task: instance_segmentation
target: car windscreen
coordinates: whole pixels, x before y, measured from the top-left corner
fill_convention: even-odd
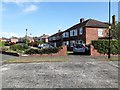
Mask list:
[[[83,44],[78,44],[77,43],[76,48],[80,48],[84,47]]]

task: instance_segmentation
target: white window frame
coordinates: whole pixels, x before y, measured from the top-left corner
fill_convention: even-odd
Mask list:
[[[64,32],[62,35],[64,39],[65,38],[69,37],[69,33],[68,32]]]
[[[54,42],[54,47],[56,47],[56,42]]]
[[[75,45],[75,42],[76,41],[72,40],[70,42],[70,47],[73,47],[73,42]]]
[[[74,35],[72,36],[77,36],[77,30],[72,30],[74,31]]]
[[[69,41],[66,41],[67,46],[69,46]]]
[[[53,40],[56,40],[56,37],[54,35]]]
[[[82,35],[83,34],[83,30],[82,26],[79,30],[79,34]]]
[[[69,45],[69,41],[63,41],[63,46],[68,46]]]
[[[77,35],[77,29],[73,30],[70,31],[70,36],[78,36]],[[74,35],[73,34],[74,31]]]
[[[103,37],[103,29],[98,29],[98,35],[99,37]]]
[[[70,31],[70,36],[73,36],[73,30]]]

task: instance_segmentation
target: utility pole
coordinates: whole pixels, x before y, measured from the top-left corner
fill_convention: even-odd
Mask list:
[[[26,46],[27,44],[27,28],[26,30]]]
[[[111,18],[110,20],[111,16],[111,1],[109,0],[109,40],[108,53],[108,58],[112,57],[110,55],[111,50],[110,47],[110,38],[111,34],[110,36],[110,31],[111,25],[110,24]]]

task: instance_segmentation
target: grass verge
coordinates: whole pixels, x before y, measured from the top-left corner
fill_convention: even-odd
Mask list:
[[[31,57],[26,58],[28,57],[17,59],[13,59],[4,61],[3,64],[16,63],[33,63],[46,62],[64,62],[68,61],[68,58],[66,57],[58,56],[60,57],[57,56],[55,57],[35,57],[37,58],[33,57],[29,58]]]
[[[106,57],[92,57],[98,60],[107,61],[120,61],[120,59],[117,55],[116,57],[111,57],[110,59]]]

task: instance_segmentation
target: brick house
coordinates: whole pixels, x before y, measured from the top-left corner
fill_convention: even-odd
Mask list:
[[[18,41],[18,38],[13,36],[10,38],[10,42],[15,43],[19,42]]]
[[[87,19],[89,20],[84,21],[84,18],[81,18],[80,21],[81,22],[71,27],[66,30],[61,32],[57,32],[57,33],[50,36],[49,39],[49,43],[55,46],[68,45],[66,46],[70,49],[72,49],[73,46],[77,43],[79,43],[90,44],[92,40],[97,40],[101,38],[106,38],[107,36],[108,31],[108,27],[109,25],[107,23],[92,19]]]
[[[19,38],[18,42],[20,43],[24,43],[26,39],[29,40],[29,43],[34,42],[34,41],[33,37],[27,36],[23,36],[25,37]]]
[[[7,38],[3,37],[1,39],[0,37],[0,41],[7,42]]]
[[[62,46],[63,42],[62,35],[63,31],[62,33],[60,30],[58,32],[52,35],[48,38],[49,44],[52,44],[50,45],[57,47],[55,46],[59,47],[57,46]]]
[[[44,34],[39,37],[41,41],[46,42],[44,43],[48,43],[48,39],[49,35]]]
[[[48,39],[49,35],[44,34],[38,37],[34,37],[34,40],[37,41],[43,41],[44,43],[48,43]]]

